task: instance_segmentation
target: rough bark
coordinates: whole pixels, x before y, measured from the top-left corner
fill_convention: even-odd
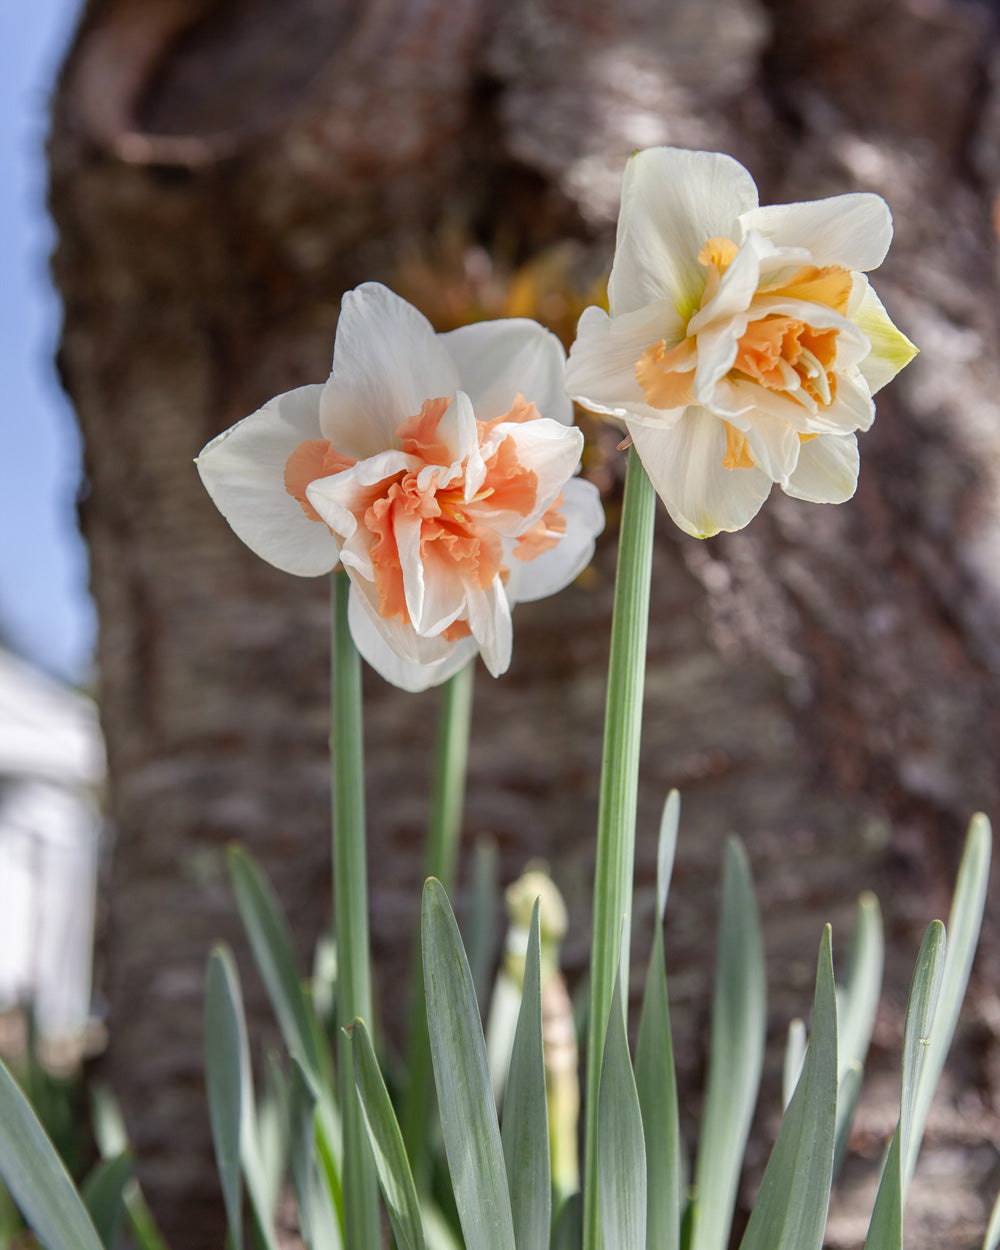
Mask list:
[[[80,508],[100,618],[99,669],[118,840],[108,910],[109,1075],[124,1103],[147,1189],[176,1246],[217,1245],[218,1190],[210,1164],[201,1059],[201,970],[211,941],[238,935],[222,871],[223,846],[234,837],[253,847],[294,917],[304,957],[327,918],[326,586],[284,577],[243,550],[204,495],[190,461],[206,440],[281,390],[326,377],[340,291],[370,277],[388,281],[445,326],[474,312],[518,310],[528,261],[540,313],[566,327],[573,298],[609,261],[621,168],[631,149],[660,142],[727,150],[752,168],[766,202],[872,189],[890,200],[898,233],[878,289],[923,354],[880,399],[855,501],[834,510],[774,497],[746,531],[698,544],[661,521],[656,548],[639,853],[638,950],[648,926],[657,808],[671,784],[686,800],[668,937],[683,1087],[699,1090],[721,840],[733,831],[746,838],[761,894],[770,961],[774,1050],[791,1015],[804,1009],[821,922],[833,919],[842,959],[854,896],[870,885],[882,896],[890,942],[886,995],[845,1189],[870,1190],[893,1114],[904,994],[922,926],[945,908],[965,822],[976,807],[1000,814],[1000,538],[995,199],[999,186],[1000,54],[991,10],[966,0],[845,0],[831,7],[748,0],[513,1],[92,0],[55,92],[50,197],[60,236],[53,267],[66,307],[60,366],[85,434],[86,486]],[[510,876],[532,855],[547,854],[571,902],[570,976],[583,971],[614,542],[613,523],[589,577],[558,598],[518,609],[514,666],[504,680],[478,679],[467,834],[493,833]],[[997,1180],[997,927],[989,917],[972,994],[912,1200],[911,1247],[973,1245]],[[375,954],[388,1027],[395,1023],[417,901],[433,695],[407,696],[367,681]],[[616,433],[593,427],[591,465],[614,517],[620,478]],[[829,1246],[860,1245],[855,1201],[836,1203]],[[745,1195],[758,1177],[777,1101],[767,1088]]]

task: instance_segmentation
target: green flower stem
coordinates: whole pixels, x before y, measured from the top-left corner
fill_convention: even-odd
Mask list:
[[[338,957],[338,1022],[342,1030],[359,1017],[373,1027],[367,884],[362,711],[360,659],[349,630],[347,618],[349,583],[346,573],[338,570],[334,575],[331,634],[331,751],[333,836],[333,886]],[[344,1245],[361,1250],[378,1250],[380,1243],[377,1179],[354,1082],[350,1039],[342,1031],[338,1032],[338,1071],[343,1130]]]
[[[436,877],[450,895],[453,886],[463,815],[475,665],[471,661],[443,686],[438,716],[433,767],[433,783],[423,877]],[[402,1113],[402,1133],[418,1190],[423,1191],[429,1185],[431,1156],[427,1147],[431,1081],[431,1063],[420,944],[417,940],[411,977],[411,1003],[407,1037],[407,1088]]]
[[[605,1034],[619,961],[628,970],[640,736],[645,673],[655,494],[634,448],[630,449],[623,504],[611,638],[604,741],[600,790],[595,878],[587,1058],[584,1205],[584,1250],[600,1250],[601,1234],[597,1172],[597,1112]],[[628,987],[627,971],[623,971],[622,984]]]

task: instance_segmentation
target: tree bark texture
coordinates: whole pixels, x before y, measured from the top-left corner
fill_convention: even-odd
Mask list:
[[[778,1116],[774,1072],[788,1018],[807,1009],[821,924],[832,919],[842,962],[856,893],[870,885],[881,895],[889,941],[886,990],[848,1166],[830,1225],[829,1247],[860,1246],[882,1145],[893,1127],[904,999],[922,927],[946,908],[965,824],[976,807],[1000,817],[1000,456],[996,216],[1000,174],[1000,56],[995,11],[972,0],[844,0],[833,6],[778,0],[574,0],[227,0],[91,0],[54,95],[50,198],[60,237],[53,265],[66,310],[59,366],[84,431],[86,480],[80,507],[100,618],[99,673],[117,839],[107,910],[108,1074],[122,1100],[152,1204],[176,1247],[219,1245],[220,1194],[211,1163],[201,1057],[202,971],[211,942],[225,936],[244,954],[223,872],[224,845],[239,838],[259,857],[293,918],[304,959],[328,918],[327,585],[283,576],[244,550],[208,501],[190,461],[205,442],[277,392],[327,376],[341,291],[369,278],[388,282],[445,328],[472,315],[528,311],[568,332],[589,285],[609,266],[622,165],[633,148],[663,143],[728,151],[752,169],[765,203],[873,189],[892,205],[897,237],[877,286],[890,312],[923,353],[880,398],[855,501],[833,509],[774,496],[746,531],[699,543],[658,518],[638,849],[637,952],[648,942],[659,804],[673,784],[684,792],[682,831],[667,936],[687,1129],[692,1129],[703,1072],[717,878],[725,835],[745,837],[762,901],[771,987],[770,1063],[742,1198],[751,1199]],[[621,458],[617,432],[591,423],[587,469],[604,488],[610,522],[592,571],[561,597],[517,609],[514,664],[503,680],[478,677],[466,836],[494,835],[506,877],[544,854],[570,901],[569,975],[585,967],[596,792]],[[1000,1174],[996,1140],[1000,1069],[1000,934],[993,902],[963,1022],[911,1197],[908,1246],[977,1245]],[[398,1034],[416,910],[435,695],[404,696],[366,674],[373,936],[385,1025]],[[247,971],[251,1013],[264,1019],[260,989]]]

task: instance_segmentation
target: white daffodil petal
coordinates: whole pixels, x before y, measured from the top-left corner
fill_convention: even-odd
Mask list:
[[[691,319],[688,326],[688,334],[698,334],[705,328],[737,314],[747,313],[760,281],[760,257],[763,250],[761,236],[753,231],[751,237],[746,241],[723,274],[715,294]]]
[[[916,355],[918,350],[906,336],[895,327],[874,290],[868,285],[859,308],[853,314],[852,318],[860,330],[870,341],[871,351],[859,365],[872,395],[889,381]]]
[[[794,471],[802,444],[798,432],[785,421],[764,412],[755,411],[745,434],[749,452],[756,466],[774,482],[784,484]]]
[[[499,574],[487,590],[472,589],[468,595],[468,623],[487,668],[494,677],[500,676],[509,667],[512,651],[512,625],[509,605]]]
[[[722,463],[726,453],[726,438],[722,422],[703,408],[691,406],[677,425],[670,429],[657,430],[637,425],[629,427],[637,452],[652,483],[675,523],[693,537],[706,538],[719,532],[741,529],[756,515],[770,491],[772,480],[758,468],[726,470]]]
[[[307,499],[326,524],[341,541],[340,558],[346,569],[354,568],[370,579],[373,575],[369,553],[371,537],[368,531],[357,526],[357,514],[371,502],[373,488],[417,464],[415,458],[397,450],[390,450],[362,461],[336,475],[314,480],[306,489]]]
[[[871,193],[851,193],[830,198],[784,205],[762,206],[743,213],[739,222],[746,231],[757,230],[780,246],[807,248],[818,266],[839,265],[848,269],[866,271],[880,265],[888,250],[892,237],[892,218],[886,202],[879,196]]]
[[[609,302],[613,316],[629,312],[666,298],[686,317],[697,308],[705,283],[705,270],[697,258],[707,240],[717,236],[732,237],[737,218],[758,203],[754,180],[743,166],[726,155],[661,147],[638,152],[631,157],[625,169],[615,258],[609,283]]]
[[[420,413],[425,400],[452,396],[458,388],[458,370],[427,319],[412,306],[378,283],[366,283],[344,295],[336,333],[333,368],[322,394],[320,416],[323,433],[341,453],[361,459],[399,444],[395,434],[401,422]]]
[[[348,621],[352,637],[360,654],[386,681],[409,692],[417,692],[439,685],[451,677],[475,657],[477,649],[475,641],[470,637],[451,644],[441,640],[438,649],[443,652],[441,658],[424,662],[411,662],[403,659],[386,638],[386,634],[367,609],[363,599],[353,584],[348,607]]]
[[[865,431],[870,428],[875,416],[875,406],[866,380],[860,368],[854,368],[838,374],[836,394],[831,404],[821,409],[810,425],[815,429],[826,429],[832,432],[845,433],[856,430]]]
[[[439,340],[454,361],[458,371],[460,388],[470,396],[478,421],[491,421],[509,412],[518,394],[536,406],[540,415],[568,425],[572,423],[572,406],[562,383],[566,353],[557,337],[537,323],[526,319],[511,318],[506,320],[474,323],[440,335]]]
[[[596,538],[604,529],[605,517],[597,486],[581,478],[573,478],[563,488],[564,501],[559,510],[567,521],[565,536],[554,546],[529,561],[520,560],[515,553],[507,562],[511,573],[505,590],[510,604],[535,601],[556,593],[572,583],[589,564],[593,556]]]
[[[302,576],[314,576],[331,571],[338,561],[337,544],[325,523],[307,517],[299,502],[285,490],[284,473],[288,458],[303,441],[320,439],[319,408],[322,386],[312,385],[282,394],[211,441],[201,452],[195,463],[206,490],[235,533],[257,555],[286,572]]]
[[[656,425],[665,419],[665,411],[647,404],[636,376],[636,366],[643,352],[664,338],[670,347],[683,336],[683,326],[675,314],[662,302],[641,314],[612,319],[604,311],[592,305],[582,314],[566,368],[565,386],[570,395],[586,409],[621,419],[638,417]],[[663,333],[664,311],[669,319],[666,326],[677,335]]]
[[[851,498],[856,490],[859,468],[859,456],[856,436],[822,435],[802,444],[796,469],[782,489],[790,496],[819,503],[841,503]]]
[[[485,520],[503,536],[518,534],[540,519],[578,467],[584,444],[582,432],[576,427],[566,427],[544,419],[539,419],[521,424],[503,423],[493,428],[483,446],[483,454],[487,457],[508,438],[514,444],[516,460],[523,466],[529,466],[536,479],[534,507],[529,513],[517,512],[504,508],[502,491],[488,497],[477,506],[476,519]]]

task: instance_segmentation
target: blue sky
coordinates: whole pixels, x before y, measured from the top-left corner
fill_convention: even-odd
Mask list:
[[[74,500],[80,473],[80,445],[72,413],[57,384],[52,363],[60,312],[46,272],[52,234],[44,206],[45,184],[43,149],[49,88],[81,3],[77,0],[8,0],[0,6],[0,236],[5,242],[0,298],[0,361],[5,393],[0,426],[3,454],[0,461],[0,634],[24,655],[61,676],[85,680],[90,668],[95,624],[87,589],[86,555],[76,527]]]

